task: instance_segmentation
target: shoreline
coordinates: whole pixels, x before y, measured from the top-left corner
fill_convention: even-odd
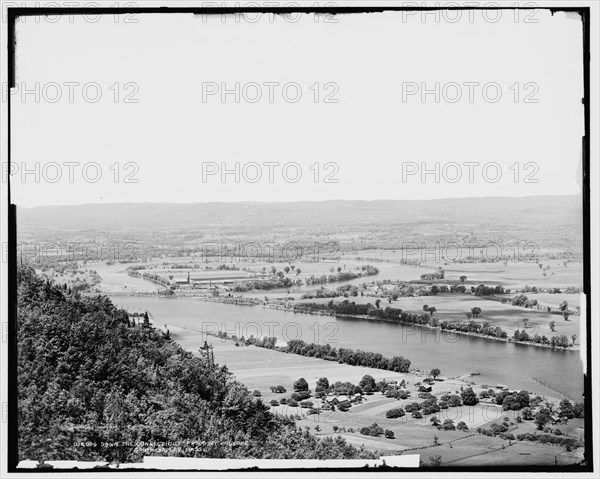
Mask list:
[[[416,378],[427,377],[428,372],[412,366],[408,372],[398,372],[365,366],[357,366],[335,361],[330,361],[320,358],[305,356],[283,351],[280,345],[273,349],[260,347],[251,344],[249,345],[240,346],[240,352],[245,348],[250,348],[270,352],[274,352],[297,357],[304,358],[321,362],[325,364],[341,365],[350,368],[363,369],[367,369],[378,372],[399,375],[408,375]],[[187,348],[178,341],[171,339],[176,342],[184,349],[193,353],[197,353],[205,338],[211,337],[224,343],[234,343],[237,341],[229,337],[219,337],[214,334],[208,333],[203,333],[197,330],[166,324],[160,325],[151,317],[149,317],[150,326],[163,332],[169,331],[171,335],[177,336],[183,333],[187,335],[187,340],[200,339],[195,349]],[[456,376],[448,376],[440,375],[439,378],[450,381],[455,380],[463,381],[468,384],[466,378],[474,377],[471,372]],[[474,383],[473,386],[478,385]]]
[[[228,300],[218,297],[199,297],[201,301],[252,307],[257,306],[267,309],[290,312],[296,314],[302,314],[322,316],[332,316],[349,319],[356,319],[377,322],[385,322],[407,326],[412,326],[435,331],[445,332],[448,334],[459,334],[464,336],[509,343],[561,351],[572,351],[576,352],[580,351],[580,346],[571,346],[567,348],[559,347],[553,347],[548,344],[536,343],[532,341],[516,341],[512,338],[500,338],[479,333],[443,329],[439,326],[435,327],[428,325],[398,321],[387,319],[361,315],[357,315],[335,314],[319,310],[311,311],[297,311],[284,305],[278,304],[265,304],[260,300],[241,297],[234,300]]]
[[[359,377],[365,371],[375,377],[386,376],[396,376],[404,378],[412,378],[412,381],[417,382],[422,378],[429,376],[428,372],[412,366],[408,372],[397,372],[389,370],[340,363],[319,358],[300,355],[282,350],[278,347],[273,349],[259,347],[254,345],[245,345],[235,348],[238,352],[247,351],[259,351],[266,355],[279,354],[299,358],[298,362],[304,361],[319,364],[324,368],[332,367],[353,372],[352,376],[356,375],[356,381],[358,385]],[[151,327],[155,328],[163,332],[169,331],[173,340],[185,350],[197,356],[204,341],[211,337],[223,344],[232,344],[236,342],[231,338],[221,338],[215,335],[187,328],[167,324],[159,325],[151,316],[149,319]],[[453,381],[475,389],[497,389],[496,385],[479,383],[472,380],[480,374],[476,372],[469,372],[454,376],[439,375],[440,384],[447,382],[449,388]],[[221,365],[227,367],[239,381],[246,385],[240,371],[236,371],[225,362],[216,361]],[[537,394],[549,400],[560,401],[565,395],[557,391],[559,397],[537,392],[530,391],[530,394]],[[313,373],[309,368],[308,373]],[[510,389],[509,385],[504,385]]]

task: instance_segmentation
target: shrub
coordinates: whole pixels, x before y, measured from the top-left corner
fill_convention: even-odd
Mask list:
[[[479,403],[479,399],[477,396],[474,392],[472,388],[468,388],[463,391],[462,390],[461,396],[462,402],[467,406],[473,406]]]
[[[296,392],[303,391],[308,391],[309,387],[308,382],[303,378],[301,378],[294,382],[293,387]]]
[[[412,418],[419,419],[421,419],[423,417],[421,413],[417,410],[414,410],[412,413]]]
[[[261,397],[262,395],[262,393],[258,390],[254,390],[252,394],[253,394],[253,396],[257,397]]]
[[[273,406],[279,406],[279,402],[276,400],[274,399],[270,401],[270,405]]]
[[[405,407],[406,412],[409,412],[418,411],[421,409],[421,405],[420,404],[415,402],[407,405]]]
[[[380,426],[375,423],[370,427],[370,435],[376,437],[381,435],[384,434],[384,430]]]
[[[436,404],[429,404],[431,405],[424,406],[422,409],[422,414],[427,415],[435,413],[440,411],[440,407]]]
[[[389,389],[384,392],[384,393],[386,397],[391,398],[398,398],[399,396],[399,390]]]
[[[364,427],[360,429],[360,433],[364,435],[368,435],[377,437],[383,434],[384,434],[384,430],[376,423],[374,423],[374,424],[368,427]]]
[[[490,425],[490,429],[494,435],[498,435],[499,434],[507,431],[508,429],[507,425],[505,423],[499,424],[494,423]]]
[[[446,419],[442,425],[442,426],[444,430],[455,430],[456,428],[452,419]]]
[[[561,430],[558,428],[557,428],[553,431],[555,435],[559,435],[559,436],[563,434]]]
[[[538,430],[543,430],[545,425],[550,421],[551,417],[551,413],[549,409],[544,407],[542,407],[535,416],[535,422],[537,426]]]
[[[462,431],[467,432],[469,429],[465,422],[461,421],[460,421],[456,426],[457,429]]]
[[[394,432],[388,429],[386,429],[384,434],[386,438],[391,439],[395,438],[395,436]]]
[[[311,397],[311,395],[309,391],[303,391],[299,392],[294,392],[291,396],[292,399],[298,401],[302,401],[307,399]]]
[[[292,407],[298,407],[299,404],[298,401],[294,400],[295,399],[290,399],[288,403],[289,406]]]
[[[404,409],[400,408],[396,408],[394,409],[388,410],[386,413],[386,418],[391,419],[393,419],[401,417],[405,415],[405,413]]]
[[[561,417],[564,416],[570,419],[574,417],[573,408],[573,406],[568,399],[564,399],[559,403],[559,408],[560,412],[559,413]]]

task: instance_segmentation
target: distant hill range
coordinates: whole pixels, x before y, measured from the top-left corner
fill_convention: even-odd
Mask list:
[[[581,228],[582,220],[582,205],[580,196],[536,196],[532,197],[493,197],[460,199],[355,201],[289,202],[192,203],[188,204],[160,203],[131,203],[91,204],[68,206],[46,206],[30,208],[18,208],[18,227],[47,227],[74,230],[104,229],[109,230],[136,229],[170,229],[243,226],[264,227],[334,225],[396,225],[422,223],[431,223],[461,225],[473,225],[494,223],[498,225],[527,226],[545,225],[550,231],[553,226],[561,229],[566,227]]]

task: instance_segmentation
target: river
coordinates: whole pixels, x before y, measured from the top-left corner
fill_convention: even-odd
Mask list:
[[[226,331],[230,334],[249,336],[276,336],[281,343],[291,339],[301,339],[307,342],[329,343],[336,348],[342,347],[377,352],[388,357],[400,355],[410,359],[413,366],[423,370],[439,368],[445,376],[456,376],[476,372],[481,374],[473,378],[476,383],[494,386],[499,383],[517,389],[525,389],[539,394],[557,397],[557,391],[573,400],[580,400],[583,392],[583,372],[578,351],[554,350],[461,335],[394,323],[302,314],[285,311],[202,301],[196,298],[175,298],[113,297],[115,304],[132,312],[149,310],[158,324],[166,324],[204,332]],[[211,341],[219,341],[212,336]],[[551,387],[547,388],[538,381]]]

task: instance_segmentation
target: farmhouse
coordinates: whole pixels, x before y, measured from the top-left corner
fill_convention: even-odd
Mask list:
[[[362,401],[362,394],[358,393],[351,395],[340,395],[330,396],[334,393],[328,393],[327,397],[323,398],[323,402],[334,406],[338,406],[343,403],[348,403],[348,404],[360,402]]]

